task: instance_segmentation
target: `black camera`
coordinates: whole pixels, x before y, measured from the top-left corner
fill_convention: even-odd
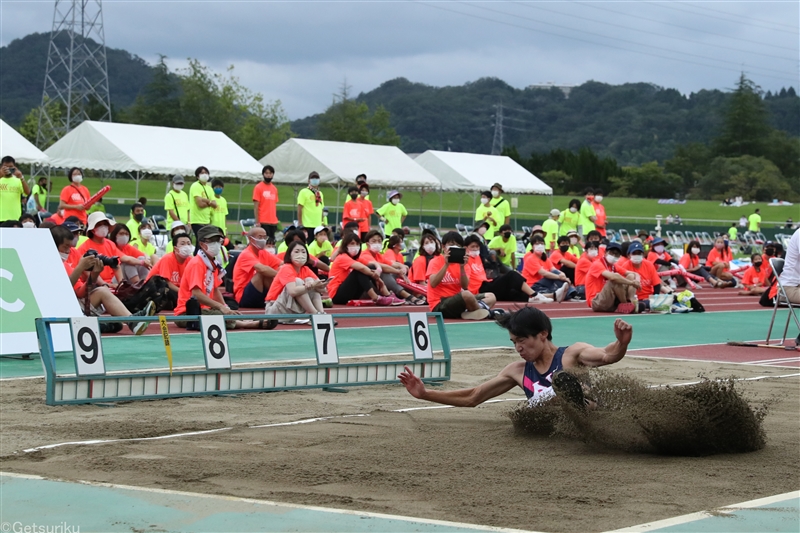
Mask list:
[[[6,167],[6,171],[5,169],[7,175],[12,175],[16,173],[17,169],[14,167]]]
[[[118,267],[120,263],[118,256],[111,257],[100,254],[95,250],[91,249],[84,254],[84,257],[95,257],[101,260],[102,264],[107,267],[114,268],[114,269]]]
[[[466,249],[460,247],[454,246],[449,247],[449,256],[447,262],[450,264],[465,264]]]

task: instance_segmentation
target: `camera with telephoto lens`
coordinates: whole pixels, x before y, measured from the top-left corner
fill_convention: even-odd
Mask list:
[[[111,257],[100,254],[95,250],[90,249],[84,254],[84,258],[88,256],[95,257],[101,261],[104,266],[112,268],[116,268],[120,265],[119,257],[115,256]]]

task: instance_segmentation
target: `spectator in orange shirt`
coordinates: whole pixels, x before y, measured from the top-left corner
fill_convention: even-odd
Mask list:
[[[592,263],[597,259],[599,251],[599,243],[594,241],[590,241],[586,243],[585,253],[581,255],[581,256],[576,264],[575,273],[575,281],[576,297],[581,300],[586,300],[586,295],[585,282],[588,271]]]
[[[139,250],[130,244],[131,237],[129,227],[124,224],[119,223],[114,226],[109,235],[109,240],[116,244],[125,279],[132,283],[136,283],[142,279],[146,279],[153,265],[145,253]]]
[[[436,236],[433,233],[429,232],[422,235],[421,246],[418,252],[419,255],[413,261],[410,273],[411,281],[418,284],[427,285],[427,274],[428,266],[433,258],[441,254],[441,244]]]
[[[627,271],[616,264],[619,260],[621,255],[621,247],[619,243],[612,242],[607,245],[605,255],[594,261],[588,271],[585,282],[587,303],[594,312],[616,312],[626,314],[638,312],[638,301],[635,292],[640,289],[641,285],[635,273]]]
[[[362,240],[365,241],[367,233],[371,230],[371,217],[374,212],[373,203],[368,199],[369,193],[369,187],[365,182],[359,185],[358,190],[359,196],[357,200],[361,207],[363,220],[359,224],[359,230]]]
[[[85,255],[87,251],[94,250],[97,254],[110,258],[117,258],[116,265],[107,264],[103,269],[100,276],[104,283],[113,287],[124,280],[122,269],[120,266],[119,257],[122,256],[114,243],[106,238],[109,234],[110,230],[110,221],[103,212],[94,212],[88,218],[87,234],[89,238],[77,249],[81,256]]]
[[[414,305],[426,305],[425,301],[413,296],[397,283],[397,277],[403,277],[407,276],[408,269],[403,263],[394,261],[381,252],[383,245],[383,240],[381,232],[377,230],[372,230],[367,233],[367,249],[361,253],[370,261],[369,266],[374,266],[376,270],[380,275],[383,282],[393,298],[403,300],[403,303],[408,303]]]
[[[260,308],[264,306],[267,294],[281,264],[281,260],[277,256],[266,251],[265,248],[268,241],[267,231],[261,226],[253,226],[247,234],[248,245],[238,256],[234,265],[233,272],[234,297],[241,308]]]
[[[722,237],[717,237],[714,243],[714,247],[709,253],[706,260],[706,266],[710,268],[711,275],[718,278],[718,282],[713,286],[717,288],[736,287],[736,281],[730,270],[730,263],[732,260],[732,254],[727,240]]]
[[[162,311],[163,309],[172,310],[177,304],[178,293],[182,277],[188,260],[194,254],[194,246],[188,233],[175,233],[172,239],[173,251],[165,254],[150,271],[147,277],[148,280],[154,276],[159,276],[167,280],[170,291],[169,295],[164,302],[159,302],[159,307]]]
[[[768,279],[771,271],[763,267],[764,263],[762,255],[756,253],[751,256],[751,265],[745,272],[742,279],[742,284],[747,289],[739,292],[739,295],[746,296],[759,296],[769,289],[770,285]]]
[[[699,255],[701,251],[701,246],[698,241],[694,240],[687,245],[686,253],[684,253],[679,262],[679,266],[687,272],[703,277],[704,280],[710,283],[714,286],[719,283],[718,279],[711,275],[709,271],[705,267],[700,264],[700,259]],[[686,280],[682,275],[676,278],[679,286],[686,286]]]
[[[545,250],[545,242],[543,236],[537,235],[532,238],[532,251],[526,254],[524,258],[523,276],[534,291],[560,303],[566,299],[574,298],[576,292],[566,275],[557,269],[547,257]]]
[[[604,197],[602,189],[595,189],[594,193],[594,197],[592,200],[592,206],[594,207],[596,216],[595,225],[596,230],[600,233],[601,237],[605,238],[607,236],[606,227],[606,215],[604,206],[601,203]]]
[[[83,180],[83,173],[81,169],[77,167],[72,167],[67,174],[70,184],[63,188],[60,194],[60,201],[57,209],[63,218],[66,219],[71,216],[76,216],[83,225],[87,224],[87,214],[84,205],[91,197],[91,194],[85,186],[81,184]]]
[[[565,274],[573,285],[575,281],[575,269],[579,258],[569,252],[570,244],[570,239],[566,236],[562,236],[558,238],[558,248],[550,253],[549,259],[555,268],[559,269]]]
[[[280,267],[270,287],[266,299],[265,314],[324,314],[321,294],[326,290],[326,281],[321,280],[308,268],[309,254],[304,243],[297,241],[292,241],[288,246],[284,257],[289,260]]]
[[[663,238],[657,237],[651,242],[651,250],[647,256],[647,260],[654,264],[659,272],[669,270],[675,268],[674,261],[671,255],[666,250],[666,242]]]
[[[636,297],[638,301],[638,307],[637,312],[649,311],[649,298],[655,293],[671,293],[672,289],[670,287],[663,285],[661,278],[655,268],[654,264],[644,258],[644,247],[639,241],[634,241],[629,244],[627,251],[627,258],[620,259],[619,263],[619,267],[637,275],[640,286],[636,292]]]
[[[359,237],[363,239],[361,235],[361,229],[362,223],[366,220],[363,210],[364,204],[359,201],[359,191],[357,187],[348,187],[348,194],[351,199],[345,202],[342,217],[342,227],[351,222],[356,222],[359,227]],[[366,232],[364,232],[364,237],[366,236]]]
[[[464,241],[467,252],[465,269],[469,278],[469,285],[468,289],[472,294],[489,293],[494,294],[497,301],[525,302],[530,303],[549,303],[553,300],[537,294],[526,282],[523,276],[515,270],[507,272],[491,280],[487,278],[481,254],[481,237],[473,234],[466,237]]]
[[[378,272],[371,269],[368,265],[372,258],[366,254],[362,254],[361,241],[359,235],[355,232],[348,231],[343,234],[338,246],[339,251],[332,262],[329,274],[328,292],[334,304],[344,305],[353,300],[360,300],[366,296],[379,306],[400,305],[404,302],[391,297]]]
[[[270,165],[265,165],[262,170],[262,175],[263,181],[257,184],[254,189],[252,198],[254,203],[255,224],[261,226],[266,232],[267,238],[274,240],[278,224],[277,209],[277,204],[279,200],[277,187],[272,183],[275,172],[274,168]]]

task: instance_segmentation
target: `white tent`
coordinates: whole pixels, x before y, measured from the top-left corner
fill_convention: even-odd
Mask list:
[[[441,185],[437,178],[410,159],[398,147],[328,141],[301,139],[290,139],[262,158],[259,162],[264,165],[272,165],[275,169],[275,183],[306,185],[310,171],[318,171],[323,184],[338,185],[344,183],[355,183],[356,176],[363,173],[367,175],[370,188],[416,188],[421,187],[438,190]]]
[[[25,138],[13,128],[0,119],[0,156],[12,156],[18,164],[47,164],[49,160],[48,156]]]
[[[552,195],[552,188],[507,156],[498,156],[466,153],[435,151],[429,150],[418,156],[414,161],[435,176],[441,181],[443,190],[474,191],[488,191],[494,183],[501,183],[506,194],[535,194]]]
[[[142,174],[180,174],[193,176],[196,168],[201,165],[208,168],[212,177],[223,177],[256,180],[261,179],[261,165],[243,149],[222,132],[89,121],[85,121],[58,141],[45,151],[54,167],[69,168],[75,166],[97,170],[128,172],[138,177]]]

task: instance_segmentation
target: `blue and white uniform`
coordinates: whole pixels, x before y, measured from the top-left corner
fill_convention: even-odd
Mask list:
[[[552,378],[554,373],[563,370],[562,357],[567,347],[559,347],[555,353],[550,366],[545,373],[539,373],[532,362],[526,362],[524,372],[523,385],[523,389],[530,404],[548,399],[555,395],[552,385]]]

